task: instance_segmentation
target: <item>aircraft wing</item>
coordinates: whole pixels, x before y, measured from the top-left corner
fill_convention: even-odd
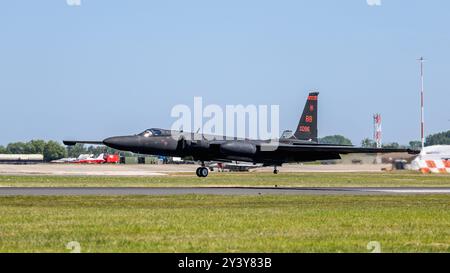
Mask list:
[[[103,141],[86,141],[70,140],[63,140],[64,145],[71,146],[73,146],[78,143],[83,144],[88,144],[99,145],[103,145]]]
[[[341,146],[319,145],[298,145],[280,144],[277,149],[281,151],[302,152],[318,152],[327,153],[325,152],[342,154],[361,153],[369,154],[374,153],[389,153],[404,152],[410,154],[418,154],[421,152],[417,150],[408,149],[382,148],[367,148],[347,146]]]

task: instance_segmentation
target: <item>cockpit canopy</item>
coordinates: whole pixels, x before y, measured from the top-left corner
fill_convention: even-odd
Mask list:
[[[160,129],[155,128],[149,129],[148,129],[143,132],[137,135],[146,137],[159,136],[170,136],[171,134],[169,130]]]
[[[288,139],[293,137],[294,133],[290,130],[286,130],[282,133],[281,138],[282,139]]]

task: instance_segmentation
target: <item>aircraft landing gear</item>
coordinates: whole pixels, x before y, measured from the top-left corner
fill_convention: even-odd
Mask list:
[[[204,163],[202,163],[202,166],[198,168],[197,167],[196,173],[198,177],[207,177],[209,173],[209,172],[208,168],[206,168]]]
[[[277,166],[274,166],[274,171],[273,172],[274,174],[278,174],[279,173],[279,169],[278,171]]]

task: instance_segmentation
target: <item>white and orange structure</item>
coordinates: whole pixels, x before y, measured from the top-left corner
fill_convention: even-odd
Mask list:
[[[423,173],[450,173],[450,145],[438,145],[434,146],[425,147],[417,158],[412,161],[411,165],[412,169],[420,171]]]

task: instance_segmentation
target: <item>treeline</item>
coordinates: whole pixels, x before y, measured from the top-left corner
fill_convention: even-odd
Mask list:
[[[76,158],[81,154],[92,154],[97,155],[103,153],[114,154],[120,151],[107,147],[103,146],[86,146],[82,144],[77,144],[74,146],[67,146],[67,147],[60,143],[55,141],[33,140],[28,142],[16,142],[8,144],[6,147],[0,145],[0,154],[42,154],[44,158],[44,161],[48,162],[54,160],[68,157],[72,157]],[[124,153],[121,153],[126,156],[130,156],[133,154],[128,152]]]
[[[8,144],[6,147],[0,145],[0,154],[42,154],[45,161],[49,161],[62,158],[67,156],[67,151],[65,147],[58,142],[54,141],[34,140],[28,142],[16,142]]]
[[[425,146],[440,145],[450,145],[450,131],[429,135],[426,139]],[[331,136],[327,136],[319,139],[319,143],[325,144],[346,145],[352,145],[352,142],[347,138],[341,135],[335,135]],[[383,143],[382,146],[384,148],[400,148],[421,149],[421,141],[413,140],[415,141],[411,141],[406,145],[402,145],[396,142],[387,143]],[[370,138],[366,138],[361,141],[361,146],[367,148],[376,148],[376,142]]]
[[[431,135],[426,138],[426,146],[439,145],[450,145],[450,130],[448,131]]]
[[[382,143],[382,148],[402,149],[420,149],[421,147],[421,142],[419,141],[411,141],[410,140],[409,145],[402,145],[396,142],[384,143]],[[376,148],[377,146],[375,141],[371,139],[367,138],[361,141],[361,147],[368,148]]]
[[[319,138],[319,143],[324,144],[344,145],[352,145],[352,141],[347,138],[341,135],[333,135],[331,136],[326,136],[322,138]]]
[[[132,156],[135,154],[133,153],[120,151],[109,147],[103,146],[91,146],[93,145],[87,146],[79,143],[73,146],[67,146],[67,153],[68,157],[77,157],[81,154],[92,154],[97,155],[102,153],[111,154],[117,154],[119,153],[124,156]]]
[[[450,131],[446,131],[448,132],[443,132],[430,135],[426,137],[425,146],[442,145],[450,145]],[[404,148],[417,149],[421,149],[421,141],[415,140],[414,141],[410,141],[408,145],[400,145],[400,144],[396,142],[390,143],[386,143],[382,145],[385,148]],[[371,139],[367,138],[362,141],[361,146],[364,147],[376,147],[376,143]]]

